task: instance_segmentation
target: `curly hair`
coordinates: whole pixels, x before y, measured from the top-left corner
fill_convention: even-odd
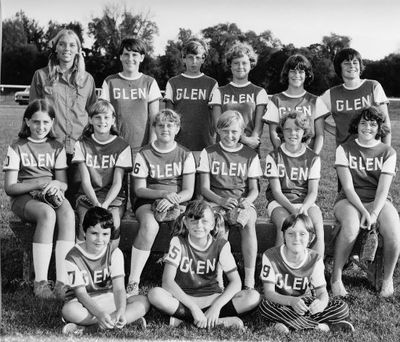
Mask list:
[[[226,64],[230,67],[233,59],[240,58],[246,56],[249,58],[251,68],[253,68],[257,65],[258,56],[250,44],[242,42],[236,42],[235,44],[231,46],[225,54]]]
[[[306,85],[310,84],[313,80],[314,76],[311,63],[304,55],[300,54],[296,54],[289,57],[285,62],[282,69],[280,77],[280,81],[283,85],[288,86],[288,79],[290,70],[304,70],[306,75],[305,82]]]
[[[337,76],[341,79],[342,79],[342,69],[341,65],[343,61],[350,61],[354,59],[355,58],[359,61],[360,67],[360,74],[364,71],[365,67],[360,53],[356,50],[351,48],[344,48],[335,55],[333,65],[334,63],[334,69]]]
[[[296,124],[299,128],[303,129],[304,133],[302,138],[302,142],[304,142],[308,140],[312,135],[312,131],[311,120],[309,116],[301,112],[297,111],[293,111],[288,113],[281,118],[278,126],[276,130],[277,134],[281,141],[284,141],[283,131],[284,127],[285,124],[288,119],[294,119]]]
[[[167,121],[175,123],[179,128],[181,123],[180,115],[175,111],[171,109],[161,109],[156,115],[155,113],[154,119],[152,123],[152,126],[157,126],[155,125],[159,122],[163,122]]]
[[[358,127],[361,119],[368,121],[376,121],[378,125],[378,130],[375,139],[378,140],[384,137],[390,133],[390,128],[384,123],[385,119],[384,116],[378,108],[374,106],[372,106],[363,109],[360,114],[354,117],[351,122],[348,130],[350,134],[358,135]]]

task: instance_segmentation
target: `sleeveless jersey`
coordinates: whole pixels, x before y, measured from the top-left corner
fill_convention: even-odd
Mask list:
[[[177,267],[177,271],[175,280],[185,293],[192,296],[199,297],[207,296],[216,293],[221,293],[222,291],[218,284],[217,275],[217,268],[218,262],[221,266],[225,274],[238,270],[231,251],[229,242],[221,238],[215,239],[210,236],[207,246],[202,250],[196,247],[190,242],[190,238],[176,237],[176,236],[171,239],[169,251],[167,256],[165,262]]]
[[[320,179],[320,169],[321,167],[320,158],[317,154],[304,144],[302,150],[297,154],[292,154],[286,149],[285,144],[283,144],[267,155],[266,162],[266,166],[264,175],[268,178],[278,178],[280,182],[282,192],[288,199],[292,203],[303,203],[308,193],[308,181],[311,179]],[[274,200],[274,199],[271,187],[269,184],[266,193],[266,197],[269,203]]]
[[[218,195],[224,197],[232,197],[237,199],[247,195],[248,189],[248,179],[254,178],[258,178],[262,176],[262,172],[258,155],[254,150],[247,146],[242,144],[238,149],[228,149],[222,146],[222,143],[218,143],[204,149],[201,153],[198,173],[210,173],[210,189]]]
[[[176,141],[192,151],[199,151],[215,142],[215,138],[212,126],[211,111],[208,105],[213,91],[218,85],[216,80],[203,74],[197,76],[191,77],[185,74],[181,74],[170,79],[166,85],[165,100],[170,101],[174,105],[174,110],[181,115],[181,127],[179,132],[176,137]]]
[[[268,98],[266,90],[249,82],[244,85],[238,85],[232,82],[224,86],[218,88],[213,92],[210,104],[212,106],[217,105],[221,106],[222,113],[228,110],[237,110],[242,114],[245,124],[245,131],[246,136],[250,136],[254,130],[255,124],[255,112],[257,106],[265,106],[268,102]]]
[[[70,288],[67,292],[66,299],[70,300],[75,297],[74,290],[76,288],[84,286],[89,296],[103,293],[112,292],[112,279],[119,277],[124,277],[124,261],[122,252],[117,248],[112,251],[112,245],[108,244],[104,251],[98,255],[92,255],[83,250],[81,246],[77,243],[69,252],[66,257],[65,262]]]
[[[311,290],[320,288],[326,286],[324,271],[324,266],[322,258],[317,252],[307,249],[304,260],[298,267],[293,267],[286,259],[283,253],[284,245],[280,246],[274,247],[265,251],[262,257],[262,266],[260,278],[262,282],[275,284],[275,291],[280,294],[297,297],[302,296],[307,296],[311,295]]]
[[[279,124],[281,118],[286,114],[294,110],[305,114],[310,117],[311,121],[312,135],[309,146],[313,149],[315,133],[314,126],[314,121],[319,118],[326,116],[329,112],[322,100],[317,96],[306,91],[299,96],[293,96],[283,92],[273,95],[267,106],[267,110],[263,118],[264,122]]]
[[[192,174],[196,172],[195,161],[192,153],[184,147],[176,143],[174,147],[169,151],[161,151],[152,143],[142,148],[136,156],[132,173],[132,175],[137,178],[145,178],[147,181],[147,187],[151,189],[162,190],[166,190],[172,192],[180,192],[182,188],[183,175],[188,174]]]
[[[57,170],[67,169],[66,156],[65,149],[61,143],[53,139],[45,139],[38,141],[28,138],[19,138],[9,146],[6,157],[3,164],[3,171],[18,171],[18,182],[33,182],[39,179],[46,181],[54,180],[55,172]]]
[[[132,170],[132,158],[130,146],[125,140],[117,136],[112,136],[112,138],[105,142],[101,142],[95,139],[94,134],[90,137],[83,136],[75,145],[73,161],[73,163],[85,163],[89,173],[92,186],[97,195],[99,193],[106,195],[110,189],[112,185],[114,177],[114,170],[118,167],[128,171]],[[124,196],[122,188],[119,195],[120,196]],[[82,187],[79,192],[84,193]]]
[[[159,101],[162,97],[160,90],[155,79],[147,75],[141,74],[137,79],[129,79],[124,77],[119,73],[107,77],[103,82],[101,99],[102,98],[110,101],[114,107],[117,115],[116,125],[121,135],[129,144],[133,148],[137,148],[143,146],[148,143],[149,138],[150,120],[148,110],[148,104],[155,101]]]
[[[357,139],[354,140],[350,140],[337,148],[336,153],[335,167],[342,166],[347,167],[350,171],[352,178],[354,188],[361,201],[366,203],[374,201],[379,180],[380,174],[389,174],[394,175],[396,171],[396,153],[393,148],[379,141],[377,141],[375,146],[369,147],[361,145]]]
[[[331,112],[336,125],[336,144],[337,146],[347,141],[350,135],[348,132],[351,121],[357,115],[365,108],[375,105],[375,106],[388,103],[388,100],[382,87],[379,82],[372,80],[364,79],[358,87],[354,88],[349,88],[342,84],[329,89],[321,96],[329,111]]]

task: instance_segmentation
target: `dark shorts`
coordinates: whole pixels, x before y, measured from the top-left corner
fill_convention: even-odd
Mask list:
[[[11,200],[11,208],[12,212],[22,219],[27,220],[25,216],[25,209],[26,205],[29,201],[34,200],[32,196],[28,193],[22,195],[14,197]]]
[[[140,207],[144,205],[148,204],[152,205],[155,200],[156,199],[152,199],[140,198],[136,197],[132,208],[133,212],[136,213],[136,210]]]

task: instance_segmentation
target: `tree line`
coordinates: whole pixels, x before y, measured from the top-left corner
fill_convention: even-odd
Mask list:
[[[259,57],[256,67],[251,71],[249,78],[252,82],[265,88],[270,95],[285,90],[280,81],[280,71],[287,57],[295,53],[302,53],[312,62],[315,78],[306,90],[318,95],[328,88],[341,82],[334,73],[333,59],[337,51],[350,46],[351,38],[333,33],[323,37],[321,42],[305,47],[296,47],[292,44],[283,44],[269,29],[259,34],[252,31],[243,31],[234,23],[221,23],[201,30],[200,34],[209,43],[210,51],[202,69],[204,73],[216,79],[221,86],[230,82],[230,72],[225,65],[224,56],[226,50],[234,41],[246,41],[252,45]],[[120,71],[118,48],[122,39],[127,36],[135,36],[145,41],[148,53],[141,67],[141,71],[154,77],[162,90],[169,79],[184,70],[180,53],[182,45],[193,34],[190,29],[179,28],[178,39],[168,41],[163,55],[154,56],[154,36],[159,34],[158,26],[150,17],[150,13],[136,13],[118,5],[109,5],[104,7],[102,15],[91,20],[87,28],[89,37],[93,40],[92,47],[84,48],[86,68],[93,76],[99,88],[106,76]],[[73,29],[84,42],[84,28],[80,22],[60,23],[50,20],[46,28],[40,26],[36,20],[28,17],[22,10],[13,17],[3,21],[2,66],[2,84],[30,84],[34,71],[46,65],[48,60],[50,39],[62,28]],[[365,60],[366,68],[362,77],[378,80],[382,85],[387,95],[393,97],[400,97],[400,54],[393,53],[378,61]]]

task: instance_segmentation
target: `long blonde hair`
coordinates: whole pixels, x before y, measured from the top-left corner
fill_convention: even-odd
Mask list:
[[[82,87],[85,73],[85,67],[84,58],[82,54],[82,45],[80,40],[77,34],[73,30],[67,29],[63,29],[57,33],[57,34],[50,42],[51,52],[49,56],[48,66],[49,72],[49,78],[50,84],[54,84],[58,79],[59,76],[56,70],[57,65],[59,65],[59,61],[57,57],[56,48],[58,42],[63,36],[68,35],[73,37],[76,41],[78,47],[78,51],[74,59],[73,67],[73,71],[71,77],[71,82],[74,86],[78,87]]]

